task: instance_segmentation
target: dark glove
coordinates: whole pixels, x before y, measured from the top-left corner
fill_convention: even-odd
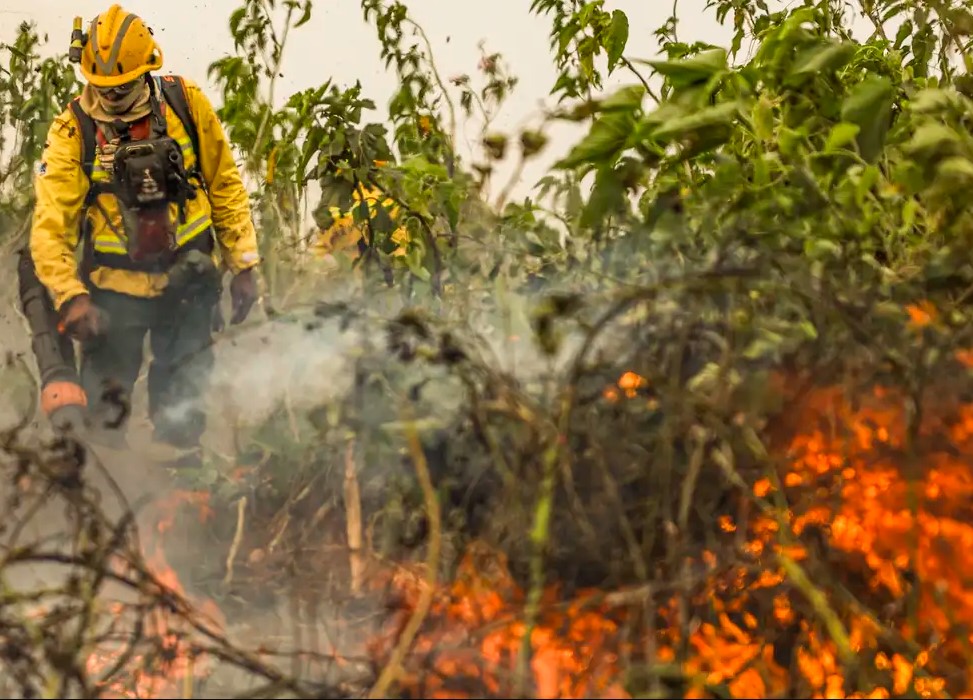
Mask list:
[[[236,325],[245,320],[257,298],[257,286],[253,268],[243,271],[234,276],[230,284],[230,289],[232,305],[232,316],[230,321],[231,325]]]
[[[107,317],[92,303],[89,294],[82,294],[71,299],[62,307],[58,327],[59,332],[68,335],[74,339],[83,342],[91,339],[104,332],[107,324]]]

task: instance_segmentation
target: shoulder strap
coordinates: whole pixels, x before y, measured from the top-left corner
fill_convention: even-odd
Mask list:
[[[89,182],[89,187],[84,200],[79,217],[79,236],[82,246],[82,253],[78,268],[79,274],[83,283],[90,288],[90,275],[92,270],[93,246],[87,219],[87,210],[96,199],[102,188],[91,180],[97,144],[97,127],[93,119],[80,107],[80,96],[74,99],[68,104],[78,124],[81,137],[81,163],[82,169]]]
[[[80,107],[80,97],[76,97],[68,104],[78,124],[81,137],[81,163],[82,169],[89,182],[89,187],[82,205],[80,216],[80,222],[83,238],[86,234],[86,211],[96,200],[100,193],[112,190],[106,183],[92,181],[92,175],[98,142],[98,128],[93,118]]]
[[[161,90],[167,103],[182,123],[188,134],[198,163],[200,156],[199,137],[197,127],[190,110],[183,80],[177,75],[161,76],[159,80]]]
[[[97,129],[94,120],[80,107],[80,97],[76,97],[68,104],[79,126],[81,137],[81,164],[87,179],[91,179],[95,156],[97,141]]]

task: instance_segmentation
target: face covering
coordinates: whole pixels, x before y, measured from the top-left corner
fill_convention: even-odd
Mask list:
[[[94,120],[108,122],[118,119],[127,122],[134,122],[148,115],[151,111],[149,85],[143,78],[139,78],[133,87],[127,91],[123,89],[100,89],[88,84],[83,88],[81,96],[81,106]]]

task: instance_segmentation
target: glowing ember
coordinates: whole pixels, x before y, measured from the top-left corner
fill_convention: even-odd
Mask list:
[[[621,398],[619,388],[626,397],[631,399],[636,397],[639,389],[647,386],[647,380],[643,377],[633,372],[629,371],[623,374],[617,382],[617,387],[613,385],[606,387],[603,392],[603,397],[610,402],[616,402]]]

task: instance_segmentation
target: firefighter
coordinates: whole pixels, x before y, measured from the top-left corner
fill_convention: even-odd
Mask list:
[[[331,221],[327,227],[317,232],[311,243],[312,256],[328,262],[339,256],[353,261],[359,257],[367,245],[366,236],[362,229],[366,227],[356,223],[352,212],[358,209],[362,198],[357,190],[352,193],[352,204],[348,211],[342,211],[337,207],[329,207]],[[380,201],[394,223],[399,219],[399,211],[393,200],[381,197],[381,192],[374,188],[364,187],[364,197],[371,217],[375,217],[375,205]],[[400,225],[390,234],[391,240],[397,244],[391,255],[397,258],[406,255],[409,236],[404,226]],[[375,166],[380,168],[386,165],[386,161],[374,161]]]
[[[243,322],[257,299],[257,241],[247,193],[223,129],[212,106],[195,82],[179,76],[154,76],[163,65],[163,53],[143,19],[114,4],[84,27],[81,18],[76,18],[69,57],[78,64],[86,83],[80,95],[53,121],[34,180],[36,197],[29,247],[37,275],[50,294],[62,332],[80,343],[80,382],[87,396],[91,435],[122,448],[130,395],[141,371],[146,337],[151,355],[147,373],[148,407],[154,442],[166,446],[174,467],[201,464],[201,438],[207,422],[202,397],[214,363],[212,344],[224,274],[231,274],[232,325]]]

